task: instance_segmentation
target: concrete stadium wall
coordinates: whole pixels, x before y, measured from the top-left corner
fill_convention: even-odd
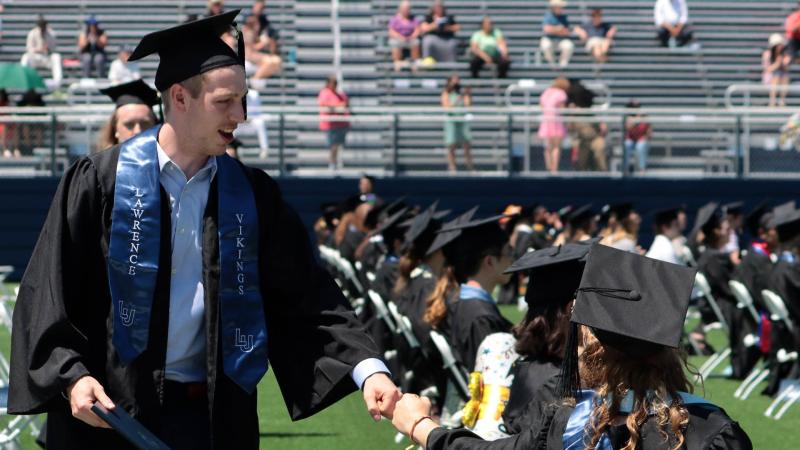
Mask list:
[[[408,203],[426,205],[439,198],[442,206],[460,212],[476,204],[480,204],[479,217],[492,214],[509,203],[528,204],[536,201],[554,209],[567,204],[593,203],[597,210],[607,201],[632,200],[645,219],[639,242],[646,247],[652,239],[648,212],[667,205],[684,204],[688,209],[691,223],[695,209],[708,201],[746,201],[748,209],[765,199],[774,204],[800,197],[800,181],[772,180],[686,180],[585,178],[573,179],[479,178],[390,178],[378,180],[377,191],[382,197],[392,199],[402,195],[408,195]],[[19,277],[26,266],[58,183],[58,179],[1,179],[0,184],[0,265],[13,265],[17,269],[14,278]],[[357,191],[357,180],[345,178],[319,179],[297,178],[284,178],[278,180],[287,201],[297,210],[305,224],[310,227],[319,213],[319,205],[324,202],[338,201]]]

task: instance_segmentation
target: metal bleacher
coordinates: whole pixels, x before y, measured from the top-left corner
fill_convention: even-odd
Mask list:
[[[445,78],[453,72],[461,74],[462,84],[472,87],[475,106],[505,108],[505,87],[525,78],[546,86],[558,74],[608,86],[612,94],[611,107],[622,107],[630,98],[637,98],[645,108],[722,108],[725,89],[733,83],[760,83],[760,55],[770,33],[781,31],[784,18],[797,6],[794,1],[696,0],[690,1],[690,22],[700,49],[665,49],[657,46],[652,17],[653,0],[571,1],[566,10],[573,24],[581,23],[593,7],[602,7],[606,20],[620,27],[608,64],[595,65],[578,42],[570,66],[562,71],[552,69],[537,56],[542,14],[547,10],[547,0],[447,0],[446,6],[460,24],[464,50],[456,64],[440,64],[414,72],[394,72],[387,44],[387,23],[397,8],[398,0],[338,0],[338,25],[341,31],[341,75],[353,108],[437,107]],[[160,1],[152,0],[48,0],[46,8],[38,0],[16,0],[5,5],[1,61],[18,61],[24,50],[25,37],[39,13],[44,13],[58,35],[58,49],[67,63],[65,69],[66,85],[78,81],[76,36],[87,14],[95,14],[109,34],[109,60],[123,44],[135,45],[143,34],[180,22],[189,14],[205,14],[205,0]],[[334,71],[334,31],[330,0],[276,0],[267,2],[267,14],[279,30],[285,70],[257,88],[262,106],[314,107],[325,78]],[[689,121],[655,125],[650,159],[653,170],[674,171],[727,171],[734,138],[729,125]],[[507,38],[513,64],[508,79],[498,80],[486,69],[479,80],[470,79],[466,43],[484,15],[489,15]],[[285,116],[283,163],[296,174],[321,169],[327,166],[327,149],[314,117]],[[387,167],[394,136],[391,124],[358,120],[357,115],[342,158],[356,169],[379,172]],[[441,121],[418,120],[399,123],[401,164],[435,170],[445,170]],[[507,160],[498,157],[506,145],[506,121],[472,123],[473,151],[478,168],[484,171],[506,170]],[[241,155],[246,162],[271,170],[279,165],[273,151],[264,159],[260,158],[255,136],[245,136]],[[612,167],[620,166],[620,123],[608,123]],[[151,58],[141,62],[144,77],[152,81],[157,59]],[[49,106],[68,103],[69,96],[48,94],[45,98]],[[271,148],[277,146],[276,117],[269,118]],[[225,8],[250,8],[250,0],[228,0]],[[429,4],[420,0],[413,4],[414,14],[425,14]],[[105,102],[101,95],[82,96],[81,102]],[[513,123],[514,146],[518,144],[522,126]],[[538,151],[533,151],[534,170],[541,164]],[[800,104],[790,97],[790,106]],[[541,145],[534,138],[533,149]]]

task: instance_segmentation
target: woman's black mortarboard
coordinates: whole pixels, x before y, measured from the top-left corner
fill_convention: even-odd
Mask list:
[[[744,220],[745,226],[752,236],[757,236],[760,228],[765,228],[765,222],[763,220],[769,211],[766,201],[762,201],[748,213]]]
[[[577,343],[577,325],[584,325],[590,328],[599,341],[635,359],[644,358],[657,352],[665,347],[678,348],[683,331],[684,322],[696,274],[695,269],[654,259],[602,245],[594,245],[589,253],[577,293],[571,319],[573,325],[568,341],[562,373],[561,392],[563,396],[571,396],[579,386]]]
[[[653,218],[654,224],[658,227],[668,225],[678,218],[679,213],[684,209],[681,207],[671,207],[669,208],[661,209],[653,212]]]
[[[788,211],[782,213],[774,218],[774,226],[777,232],[780,242],[785,243],[790,242],[800,234],[800,210],[795,210],[790,212]]]
[[[688,235],[690,242],[693,242],[695,237],[699,231],[703,230],[706,233],[715,227],[721,222],[722,217],[722,213],[717,202],[709,202],[699,209],[696,215],[693,227]]]
[[[792,200],[776,206],[773,209],[771,213],[772,215],[769,222],[767,224],[767,228],[775,228],[777,222],[791,213],[796,209],[795,201]]]
[[[737,202],[732,202],[725,204],[721,206],[722,211],[727,215],[739,215],[743,214],[744,202],[736,201]]]
[[[508,268],[504,273],[513,273],[521,271],[528,271],[529,279],[525,297],[526,302],[532,310],[541,309],[552,303],[565,304],[574,299],[575,293],[579,286],[586,257],[593,244],[598,242],[598,238],[585,241],[566,244],[529,252],[521,257]]]
[[[463,224],[467,224],[478,210],[478,206],[476,206],[452,220],[442,225],[442,227],[438,230],[435,238],[428,249],[425,255],[430,255],[447,245],[461,235],[462,229],[457,227]]]
[[[111,98],[117,108],[130,104],[142,104],[151,108],[156,105],[160,105],[160,99],[158,91],[153,89],[141,79],[108,87],[100,90],[101,93]],[[163,122],[163,112],[159,107],[159,117]]]
[[[592,204],[587,204],[573,210],[568,214],[567,220],[573,228],[582,224],[594,216],[594,212],[591,210]]]
[[[174,84],[214,69],[234,65],[245,66],[244,42],[239,32],[237,50],[233,49],[221,39],[221,35],[236,25],[234,21],[240,10],[236,9],[219,15],[188,22],[166,29],[147,34],[140,42],[129,57],[129,61],[135,61],[157,52],[160,58],[155,77],[155,86],[161,93]],[[245,97],[241,102],[246,109]]]
[[[401,220],[406,217],[408,211],[408,207],[403,207],[390,216],[383,220],[373,233],[374,235],[381,234],[386,234],[391,231],[395,231],[399,228],[402,228]]]

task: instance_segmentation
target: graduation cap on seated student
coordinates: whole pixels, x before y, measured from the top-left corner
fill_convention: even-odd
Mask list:
[[[680,213],[684,211],[684,208],[681,206],[671,206],[673,207],[664,208],[653,211],[652,216],[654,225],[658,228],[662,226],[667,225],[678,219]]]
[[[796,209],[795,201],[792,200],[781,204],[774,207],[771,212],[769,219],[766,224],[768,229],[775,228],[777,221],[791,213]]]
[[[452,220],[442,225],[440,229],[436,230],[436,235],[425,255],[430,255],[441,249],[461,235],[462,230],[459,226],[469,223],[469,222],[477,211],[480,206],[476,206]]]
[[[654,259],[602,245],[594,245],[589,252],[578,289],[571,318],[572,326],[562,367],[562,379],[561,392],[564,397],[574,396],[580,385],[578,366],[578,325],[586,325],[600,342],[634,359],[642,359],[655,354],[666,348],[678,348],[683,334],[684,321],[687,311],[696,273],[695,269]]]
[[[438,203],[438,199],[422,212],[411,218],[403,222],[399,225],[407,230],[404,237],[403,252],[413,249],[416,254],[411,256],[415,258],[420,258],[424,257],[428,248],[435,238],[435,233],[442,226],[441,219],[449,214],[450,210],[437,211]]]
[[[726,215],[735,216],[742,215],[744,212],[744,202],[740,201],[736,201],[721,205],[721,208]]]
[[[593,239],[585,241],[566,244],[529,252],[514,262],[504,273],[512,273],[527,271],[529,276],[525,300],[533,314],[543,310],[550,304],[567,304],[573,300],[581,279],[587,254],[592,247],[600,239]]]
[[[800,235],[800,210],[788,211],[783,211],[774,218],[774,227],[777,232],[779,241],[783,244],[791,243],[796,240],[797,236]]]
[[[174,84],[215,69],[236,65],[244,67],[245,63],[244,41],[239,33],[236,49],[231,48],[222,38],[223,34],[229,32],[235,25],[234,21],[240,10],[236,9],[219,15],[183,23],[174,27],[150,33],[143,38],[130,56],[129,61],[136,61],[152,54],[158,54],[160,59],[155,78],[156,90],[163,92]],[[242,103],[246,119],[246,99],[242,97]]]
[[[767,214],[770,212],[766,201],[762,201],[745,216],[744,223],[745,227],[752,237],[757,237],[760,229],[766,229]]]
[[[699,209],[696,215],[693,227],[689,235],[689,241],[694,242],[698,232],[702,231],[706,234],[720,223],[724,217],[718,203],[714,202],[709,202]]]

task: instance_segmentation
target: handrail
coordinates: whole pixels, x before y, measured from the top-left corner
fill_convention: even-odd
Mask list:
[[[733,84],[728,86],[725,91],[724,100],[725,107],[730,110],[734,109],[751,108],[751,95],[755,93],[769,93],[773,87],[768,85],[752,83],[742,83],[738,84]],[[740,92],[744,97],[744,106],[733,106],[733,95]],[[800,93],[800,85],[789,85],[781,88],[787,91],[787,93]]]

